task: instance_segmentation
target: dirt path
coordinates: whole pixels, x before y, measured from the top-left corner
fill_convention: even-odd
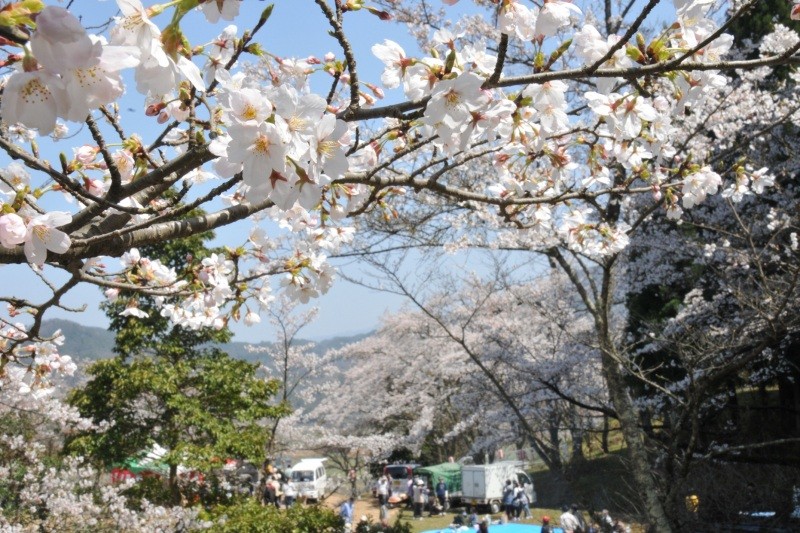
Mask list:
[[[367,495],[363,495],[355,501],[354,516],[356,521],[360,520],[362,516],[366,516],[374,523],[380,522],[380,511],[377,498]],[[338,510],[339,506],[345,501],[345,496],[337,493],[334,493],[325,500],[325,505]],[[399,512],[399,508],[395,507],[389,509],[389,522],[393,524]]]

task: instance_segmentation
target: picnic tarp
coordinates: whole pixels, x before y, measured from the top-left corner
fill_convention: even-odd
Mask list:
[[[507,524],[489,525],[489,533],[541,533],[541,525],[534,525],[509,523]],[[443,528],[428,530],[421,533],[468,533],[474,531],[473,529],[464,527],[455,529],[447,527]],[[554,533],[563,533],[563,530],[559,528],[553,528]]]

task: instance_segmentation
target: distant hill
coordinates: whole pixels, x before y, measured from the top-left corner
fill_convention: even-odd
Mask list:
[[[41,330],[43,336],[50,336],[56,331],[60,329],[65,338],[65,343],[58,351],[63,354],[69,355],[79,361],[108,358],[113,356],[114,333],[103,328],[84,326],[64,319],[48,319],[43,322]]]
[[[60,329],[65,338],[64,346],[59,349],[60,353],[74,357],[77,361],[84,362],[113,357],[114,333],[102,328],[81,325],[67,320],[59,319],[44,320],[42,327],[42,335],[49,336]],[[365,338],[371,334],[366,333],[361,335],[335,337],[314,343],[314,351],[320,355],[331,349],[336,349]],[[232,357],[253,362],[266,362],[261,359],[262,354],[252,352],[246,349],[253,343],[231,342],[220,347]],[[253,346],[269,346],[270,343],[262,342]],[[305,344],[312,341],[299,340],[298,343]]]

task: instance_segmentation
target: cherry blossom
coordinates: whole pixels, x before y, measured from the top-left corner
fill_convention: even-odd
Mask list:
[[[426,111],[426,118],[429,124],[434,125],[441,123],[450,128],[457,128],[471,117],[471,111],[478,109],[487,103],[487,95],[480,90],[483,80],[478,76],[472,73],[464,73],[454,79],[442,81],[436,85],[431,93],[431,99]]]
[[[168,64],[167,55],[164,51],[160,41],[161,30],[150,19],[148,12],[139,0],[116,0],[123,16],[116,18],[117,24],[111,29],[111,44],[129,45],[138,47],[141,52],[141,61],[143,65],[152,63],[165,68]]]
[[[6,248],[11,248],[24,242],[27,234],[27,228],[23,219],[15,213],[9,213],[0,216],[0,245]]]
[[[96,65],[100,52],[101,44],[91,39],[83,28],[79,20],[63,8],[55,6],[46,6],[37,18],[37,29],[32,36],[30,41],[31,49],[38,62],[51,73],[64,74],[67,70],[82,68],[90,68]]]
[[[500,31],[507,34],[512,35],[524,41],[528,41],[532,39],[536,36],[535,32],[538,10],[530,9],[519,0],[509,0],[503,2],[500,9],[498,17],[498,23]]]
[[[37,130],[41,135],[47,135],[55,129],[57,117],[68,111],[67,95],[65,91],[61,80],[56,76],[43,71],[17,72],[12,75],[5,86],[0,112],[6,122],[11,124],[19,122]]]
[[[70,236],[56,228],[70,222],[73,218],[69,213],[56,211],[33,217],[27,224],[27,231],[24,243],[25,255],[30,263],[41,266],[47,258],[48,251],[58,254],[63,254],[68,250],[71,244]]]
[[[402,47],[393,41],[386,39],[380,44],[373,45],[372,52],[379,59],[385,63],[384,71],[381,77],[381,81],[385,87],[390,89],[398,87],[405,74],[408,67],[415,63],[405,56],[405,52]]]
[[[232,20],[239,15],[239,10],[243,0],[208,0],[201,3],[200,8],[209,22],[214,23],[218,22],[220,18],[228,21]]]
[[[568,25],[570,21],[571,14],[581,15],[580,9],[569,0],[565,1],[561,0],[546,0],[536,19],[535,34],[546,37],[554,35],[561,28]]]

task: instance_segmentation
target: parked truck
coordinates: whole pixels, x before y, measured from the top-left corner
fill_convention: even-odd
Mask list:
[[[499,513],[502,507],[503,490],[507,480],[518,481],[524,489],[532,503],[536,501],[536,496],[532,480],[523,469],[523,463],[518,461],[504,461],[483,465],[466,465],[462,467],[462,501],[468,507],[488,508],[491,513]]]

